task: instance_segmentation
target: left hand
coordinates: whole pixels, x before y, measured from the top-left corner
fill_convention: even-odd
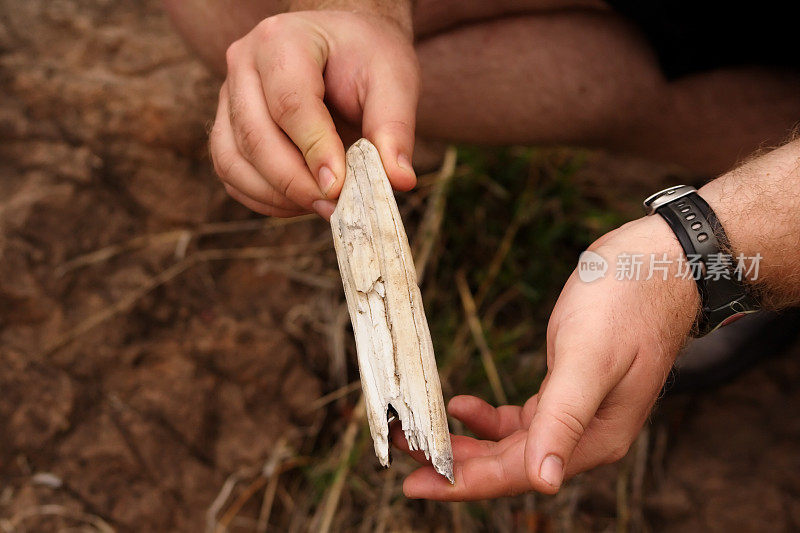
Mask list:
[[[674,234],[658,215],[635,220],[600,238],[589,249],[601,255],[610,264],[604,278],[588,283],[580,280],[577,270],[570,276],[554,308],[547,329],[547,373],[539,391],[522,406],[503,406],[496,408],[473,396],[455,396],[449,403],[449,413],[461,421],[479,438],[452,435],[455,486],[427,466],[417,470],[404,481],[404,492],[408,497],[453,501],[494,498],[533,490],[550,494],[557,492],[565,478],[623,457],[641,429],[692,326],[700,304],[694,280],[676,277],[677,259],[684,254]],[[616,280],[617,257],[621,254],[643,254],[640,280]],[[660,260],[664,252],[672,262],[665,277],[658,269],[647,281],[651,252]],[[393,440],[401,449],[409,450],[398,427],[393,427]],[[424,461],[417,451],[411,454]]]
[[[221,88],[215,124],[210,134],[209,146],[215,168],[230,195],[245,206],[264,215],[286,217],[314,211],[329,220],[346,176],[345,150],[333,119],[332,110],[352,124],[360,124],[363,135],[371,140],[378,149],[389,180],[395,189],[409,190],[416,184],[416,179],[411,163],[419,86],[418,64],[410,27],[403,27],[397,20],[366,9],[358,12],[320,10],[277,14],[264,20],[227,50],[227,77]]]

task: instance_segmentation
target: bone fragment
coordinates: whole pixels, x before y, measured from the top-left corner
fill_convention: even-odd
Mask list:
[[[388,468],[390,460],[387,418],[398,417],[410,448],[423,451],[437,472],[453,481],[453,467],[450,437],[432,343],[408,241],[391,188],[377,149],[367,139],[360,139],[346,151],[347,171],[344,185],[331,221],[334,242],[349,312],[354,331],[362,386],[370,430],[376,454],[381,464]]]

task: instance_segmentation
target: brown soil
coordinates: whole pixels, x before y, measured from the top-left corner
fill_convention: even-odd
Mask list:
[[[152,245],[57,275],[57,266],[88,251],[177,228],[195,229],[205,221],[249,218],[249,213],[226,199],[212,175],[205,151],[205,127],[213,109],[216,82],[189,56],[154,2],[42,1],[0,3],[1,94],[0,105],[0,411],[0,517],[9,518],[35,504],[57,504],[97,515],[122,529],[144,531],[199,531],[207,509],[228,473],[266,458],[278,435],[296,439],[309,419],[302,407],[322,394],[314,369],[326,365],[325,336],[308,325],[303,309],[323,306],[315,292],[253,261],[202,263],[137,301],[134,306],[55,352],[39,355],[61,334],[130,293],[174,262],[175,241]],[[267,233],[251,231],[192,239],[187,249],[269,245],[311,240],[325,225],[308,223]],[[38,472],[53,472],[64,484],[56,491],[31,481]],[[56,523],[51,518],[23,522],[30,531]],[[293,329],[308,339],[293,337],[282,324],[292,312]]]
[[[315,220],[217,233],[209,222],[259,221],[226,197],[213,176],[205,149],[205,127],[213,113],[217,82],[185,51],[154,0],[0,0],[0,529],[7,531],[55,531],[101,519],[120,531],[202,531],[207,511],[234,472],[250,482],[281,440],[313,464],[325,462],[348,421],[352,402],[339,401],[335,409],[308,411],[309,403],[354,378],[352,363],[343,371],[341,359],[329,358],[342,297],[328,240],[320,252],[302,254],[290,245],[327,239],[327,225]],[[636,452],[620,465],[604,468],[578,479],[559,498],[547,500],[516,524],[540,524],[547,528],[601,529],[621,525],[669,531],[786,531],[800,529],[800,421],[800,360],[795,357],[773,360],[713,395],[668,401],[650,431],[644,488],[630,491],[633,501],[619,502],[619,484],[636,481]],[[203,258],[93,327],[65,339],[64,334],[136,292],[173,265],[204,250],[247,248],[266,256],[279,246],[280,259]],[[277,495],[275,524],[298,526],[297,516],[314,515],[313,498],[300,499],[302,475],[294,473]],[[405,502],[395,481],[386,481],[398,526],[429,530],[423,517],[450,515],[450,508]],[[387,473],[376,472],[368,444],[358,463],[368,474],[366,487],[353,486],[348,509],[380,495]],[[144,235],[148,241],[65,269],[72,258]],[[258,508],[245,506],[232,528],[252,532]],[[361,520],[353,516],[333,522],[342,530]],[[374,524],[375,508],[363,507],[359,510]],[[400,460],[396,471],[407,472],[411,465]],[[185,228],[185,238],[163,233]]]

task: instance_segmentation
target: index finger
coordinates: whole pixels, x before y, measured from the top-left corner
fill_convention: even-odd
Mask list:
[[[525,408],[513,405],[494,407],[478,397],[466,395],[460,395],[452,398],[448,405],[448,411],[450,415],[458,419],[479,438],[497,441],[506,437],[517,431],[528,427],[530,420],[528,415],[535,407],[535,397],[526,404]]]
[[[455,483],[451,484],[431,467],[420,468],[407,477],[403,485],[404,494],[410,498],[421,498],[445,501],[466,501],[493,498],[522,493],[531,490],[531,485],[525,472],[524,457],[526,436],[525,432],[520,431],[507,438],[490,452],[484,455],[476,455],[462,461],[455,461],[454,472]]]
[[[337,133],[333,120],[324,102],[325,86],[322,74],[326,62],[321,52],[313,49],[314,44],[304,44],[291,38],[278,44],[278,48],[259,54],[258,65],[268,109],[273,120],[288,136],[301,152],[310,171],[317,181],[321,191],[327,198],[337,198],[345,176],[345,156],[343,144]]]
[[[417,76],[416,72],[384,64],[378,64],[370,77],[363,105],[363,117],[362,128],[364,136],[371,140],[379,150],[383,164],[393,188],[400,190],[410,190],[416,183],[416,178],[411,162],[413,153],[418,95]]]

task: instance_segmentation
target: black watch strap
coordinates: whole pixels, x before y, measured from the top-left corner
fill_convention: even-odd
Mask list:
[[[686,255],[687,264],[699,267],[692,274],[696,282],[702,303],[702,312],[696,328],[696,335],[701,336],[733,321],[747,313],[758,310],[757,302],[741,279],[741,273],[735,273],[736,259],[732,256],[727,235],[712,209],[692,186],[676,186],[657,193],[645,200],[645,208],[649,214],[657,213],[663,217],[677,237]],[[709,271],[712,265],[714,272]]]

